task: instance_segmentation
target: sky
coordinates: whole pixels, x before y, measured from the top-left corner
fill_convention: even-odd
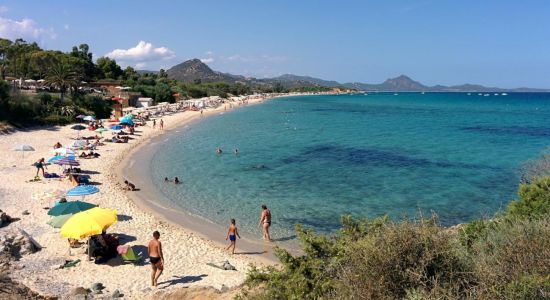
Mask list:
[[[28,41],[37,41],[42,48],[69,51],[75,45],[87,43],[96,58],[104,55],[115,59],[119,64],[149,70],[166,69],[187,59],[199,58],[214,70],[261,78],[288,74],[305,75],[343,82],[381,83],[386,79],[404,74],[426,85],[472,83],[509,88],[526,87],[550,88],[550,1],[487,0],[483,1],[419,0],[356,1],[290,0],[177,1],[159,0],[78,1],[62,0],[54,1],[0,0],[0,37],[12,39],[21,37]]]

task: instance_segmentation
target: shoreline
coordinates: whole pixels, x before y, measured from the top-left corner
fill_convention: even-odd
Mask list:
[[[107,143],[96,150],[102,157],[91,159],[79,159],[82,169],[89,172],[92,182],[100,188],[99,193],[86,197],[85,201],[107,208],[115,209],[120,217],[107,231],[119,235],[122,243],[136,248],[145,260],[147,255],[146,246],[152,231],[160,230],[166,261],[165,270],[159,281],[159,290],[149,288],[150,266],[146,263],[138,265],[124,264],[118,259],[111,260],[106,264],[97,265],[87,259],[85,248],[69,249],[66,240],[60,236],[59,231],[46,224],[50,219],[45,208],[53,205],[52,201],[43,198],[44,193],[57,190],[66,191],[73,187],[64,179],[42,179],[37,182],[30,181],[37,170],[31,164],[41,157],[48,158],[53,156],[51,145],[58,141],[65,145],[73,141],[78,134],[67,125],[19,130],[1,137],[0,147],[6,155],[0,160],[0,208],[9,215],[21,219],[0,229],[0,236],[13,235],[20,229],[24,230],[44,248],[39,252],[23,256],[12,264],[11,278],[44,296],[66,297],[77,287],[89,288],[94,282],[102,282],[106,287],[105,294],[118,288],[128,299],[139,299],[158,298],[165,294],[182,288],[203,287],[212,287],[219,290],[238,288],[244,281],[250,264],[262,265],[273,264],[272,260],[262,258],[254,253],[231,255],[222,249],[223,243],[205,237],[190,228],[169,222],[156,216],[146,207],[130,197],[132,192],[124,191],[117,173],[124,168],[124,158],[130,157],[129,153],[144,146],[157,137],[161,138],[165,135],[159,130],[154,130],[149,126],[137,127],[137,133],[129,143],[117,144]],[[200,118],[200,113],[190,112],[176,112],[163,116],[166,132]],[[211,267],[206,263],[220,263],[227,260],[238,269],[230,272]],[[22,153],[12,152],[14,145],[28,143],[36,149],[32,152]],[[58,269],[66,260],[82,260],[75,268]],[[224,110],[223,105],[215,109],[204,110],[205,117]],[[61,169],[56,165],[47,166],[46,171],[59,173]],[[249,101],[249,105],[266,101],[262,98],[255,101]],[[80,135],[95,135],[89,131],[83,131]],[[239,241],[237,245],[237,253],[244,244]],[[226,238],[223,231],[219,240]]]
[[[304,95],[286,95],[254,99],[250,100],[248,104],[237,106],[230,110],[225,111],[223,105],[214,109],[205,110],[203,117],[196,115],[173,124],[163,132],[149,138],[142,140],[130,150],[115,168],[119,170],[115,173],[120,183],[127,179],[141,189],[137,192],[125,192],[126,196],[141,209],[161,220],[190,231],[222,248],[226,247],[227,243],[224,239],[226,228],[206,218],[191,213],[184,208],[172,204],[160,191],[155,188],[150,176],[149,162],[151,157],[155,155],[159,145],[167,134],[171,134],[189,126],[199,126],[195,123],[221,113],[230,113],[236,110],[249,106],[261,104],[265,101],[271,101],[277,98]],[[241,233],[242,238],[238,240],[235,254],[249,256],[260,264],[273,265],[279,263],[273,252],[274,242],[266,243],[247,234]],[[139,164],[135,162],[144,162]],[[151,147],[153,149],[145,149]]]

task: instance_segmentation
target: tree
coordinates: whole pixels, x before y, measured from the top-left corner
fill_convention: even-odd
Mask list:
[[[60,98],[62,103],[64,100],[64,95],[68,88],[78,85],[80,81],[77,73],[71,67],[68,63],[60,61],[56,61],[50,68],[46,78],[46,84],[57,87],[60,91]]]
[[[120,66],[118,65],[117,64],[115,60],[108,57],[101,57],[96,61],[97,66],[103,75],[104,78],[113,79],[117,79],[124,74],[124,73]]]

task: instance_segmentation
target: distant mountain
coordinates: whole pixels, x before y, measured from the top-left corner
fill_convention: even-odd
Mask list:
[[[454,92],[550,92],[550,89],[539,89],[527,88],[505,89],[494,87],[486,87],[481,85],[471,84],[466,84],[451,86],[436,85],[434,86],[427,86],[405,75],[401,75],[395,78],[391,78],[379,84],[372,84],[356,82],[348,83],[340,83],[336,81],[330,81],[307,76],[301,76],[290,74],[286,74],[276,77],[259,79],[214,71],[207,65],[202,62],[198,59],[192,59],[179,64],[167,70],[167,73],[170,78],[188,82],[192,82],[199,80],[202,82],[223,82],[240,83],[248,85],[281,85],[286,88],[323,86],[321,87],[342,87],[364,91],[386,91],[390,92],[397,91]],[[141,73],[159,73],[154,71],[137,71]]]
[[[202,82],[217,82],[221,81],[230,82],[234,82],[238,80],[239,76],[235,76],[226,74],[219,72],[214,71],[200,60],[198,59],[192,59],[179,64],[172,67],[166,71],[169,78],[175,79],[187,82],[193,82],[199,80]]]
[[[280,76],[272,78],[266,79],[261,80],[265,82],[276,83],[280,83],[285,87],[290,88],[300,86],[312,86],[335,87],[340,87],[343,85],[335,81],[329,81],[317,78],[306,76],[301,76],[290,74],[285,74]]]

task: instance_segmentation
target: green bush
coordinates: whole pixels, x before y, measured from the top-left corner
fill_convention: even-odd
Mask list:
[[[68,124],[72,122],[73,118],[67,116],[63,116],[55,114],[54,114],[46,116],[42,120],[44,125],[63,125]]]
[[[521,184],[518,194],[519,196],[519,200],[513,201],[508,205],[507,213],[509,217],[524,218],[538,218],[546,216],[550,213],[550,177],[544,177],[533,180],[535,181],[530,184]]]

